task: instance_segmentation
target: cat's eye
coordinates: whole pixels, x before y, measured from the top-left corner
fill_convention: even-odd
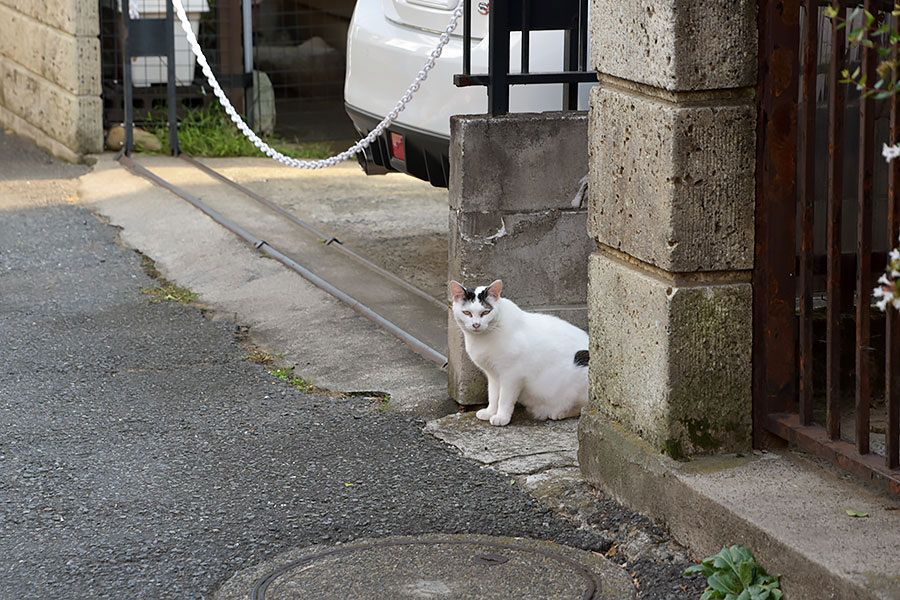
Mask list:
[[[472,315],[473,314],[469,311],[462,311],[465,316],[471,317]]]
[[[491,312],[490,308],[489,310],[481,311],[481,316],[483,317]]]

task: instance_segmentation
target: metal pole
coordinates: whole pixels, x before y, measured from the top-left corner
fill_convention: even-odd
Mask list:
[[[175,46],[174,15],[174,9],[172,0],[167,0],[166,5],[166,27],[167,49],[167,98],[168,120],[168,138],[170,150],[173,156],[180,154],[177,127],[177,102],[175,69],[176,71]]]
[[[252,31],[252,0],[243,0],[242,7],[242,22],[243,38],[244,60],[244,69],[245,73],[252,73],[253,67],[253,54]]]
[[[509,42],[510,38],[507,0],[493,0],[490,5],[489,20],[489,49],[488,72],[489,76],[488,95],[488,111],[493,117],[508,114],[509,110],[509,85],[507,80],[509,71]]]
[[[129,16],[129,0],[122,0],[122,15],[124,35],[123,40],[124,102],[124,122],[125,136],[123,149],[126,156],[129,156],[133,150],[133,106],[132,83],[132,73],[131,56],[129,40],[129,32],[131,25],[131,20]]]

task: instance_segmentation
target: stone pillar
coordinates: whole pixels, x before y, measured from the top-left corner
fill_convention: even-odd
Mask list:
[[[514,114],[498,118],[485,115],[451,117],[449,277],[469,286],[485,285],[498,278],[504,281],[503,294],[527,310],[549,312],[587,329],[587,260],[594,246],[586,231],[587,209],[571,204],[587,171],[587,115],[583,111],[533,114]],[[449,393],[460,405],[487,404],[486,380],[465,354],[463,336],[450,314],[448,327]]]
[[[39,0],[28,2],[0,0],[0,124],[21,136],[34,140],[37,145],[66,160],[77,161],[85,154],[102,151],[103,144],[98,2],[94,0]]]
[[[592,93],[589,134],[589,232],[598,246],[589,263],[589,306],[591,403],[582,416],[579,428],[581,466],[586,479],[605,488],[604,465],[616,460],[615,449],[604,443],[604,429],[615,423],[638,435],[657,451],[678,459],[688,456],[749,451],[751,443],[752,271],[754,251],[754,232],[757,29],[755,0],[653,0],[642,2],[594,0],[591,13],[592,63],[602,82]]]

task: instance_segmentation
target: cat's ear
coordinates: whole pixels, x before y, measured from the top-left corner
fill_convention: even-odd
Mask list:
[[[489,285],[487,289],[487,296],[495,301],[499,299],[501,293],[502,287],[502,281],[498,279]]]
[[[451,280],[449,284],[449,289],[451,296],[453,302],[457,302],[462,300],[466,296],[466,291],[464,287],[460,284],[454,280]]]

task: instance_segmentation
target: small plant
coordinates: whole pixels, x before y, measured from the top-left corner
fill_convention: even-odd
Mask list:
[[[780,588],[780,575],[774,577],[767,574],[763,567],[758,564],[750,551],[743,547],[735,545],[722,549],[718,554],[704,559],[698,564],[687,569],[684,575],[689,576],[700,573],[707,577],[707,587],[699,600],[781,600],[783,593]]]
[[[378,407],[378,412],[383,413],[387,411],[389,407],[391,398],[390,394],[385,394],[382,399]]]
[[[278,379],[284,381],[293,387],[303,392],[311,392],[316,391],[316,388],[311,381],[293,374],[294,367],[288,367],[286,368],[280,368],[270,369],[268,372]]]
[[[168,284],[169,285],[146,287],[140,290],[140,294],[149,295],[151,303],[158,303],[168,301],[178,302],[184,304],[188,304],[198,299],[200,295],[185,287]]]
[[[854,84],[864,97],[874,96],[875,99],[884,99],[892,96],[900,90],[900,81],[897,76],[900,63],[892,57],[892,50],[900,41],[900,33],[892,28],[890,19],[885,18],[880,23],[878,17],[870,12],[857,7],[851,10],[845,18],[841,17],[841,11],[839,3],[835,1],[833,5],[825,8],[825,15],[830,19],[837,22],[837,30],[848,28],[847,38],[852,45],[870,48],[878,54],[879,60],[876,70],[877,79],[874,83],[868,80],[868,73],[861,73],[861,67],[857,67],[852,73],[847,69],[843,70],[841,83]],[[891,16],[900,16],[900,1],[894,7]]]

